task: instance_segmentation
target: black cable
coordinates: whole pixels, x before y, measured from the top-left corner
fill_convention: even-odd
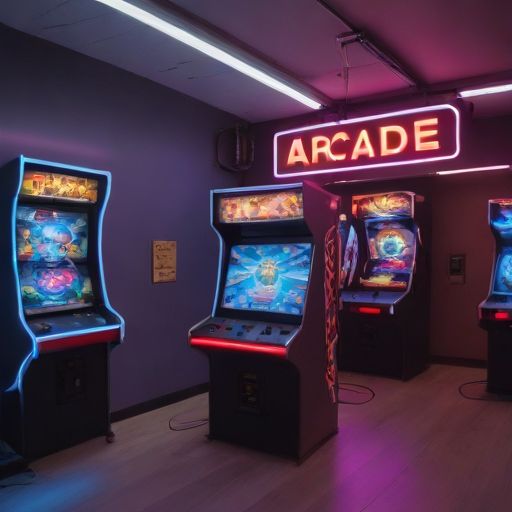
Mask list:
[[[176,432],[197,428],[204,425],[208,423],[209,419],[207,418],[202,418],[183,421],[172,424],[175,419],[181,415],[177,415],[173,416],[169,419],[168,427],[169,425],[169,430],[174,431],[178,431]]]
[[[469,381],[461,384],[458,389],[459,394],[465,399],[474,400],[502,402],[505,401],[512,401],[512,395],[503,395],[499,394],[493,395],[489,394],[482,396],[470,396],[464,393],[464,389],[466,386],[474,384],[487,384],[487,380],[477,380],[475,381]]]
[[[338,382],[338,390],[342,390],[364,395],[369,395],[369,398],[367,400],[360,402],[354,402],[350,401],[340,400],[338,395],[338,399],[337,403],[347,405],[363,405],[368,403],[374,399],[376,395],[375,391],[369,387],[359,384],[350,383],[346,382]],[[357,390],[345,387],[346,386],[350,386],[368,391],[370,393],[365,393]]]

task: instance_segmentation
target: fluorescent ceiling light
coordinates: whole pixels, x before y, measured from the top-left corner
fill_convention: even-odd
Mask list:
[[[465,173],[476,172],[486,171],[501,170],[510,169],[510,165],[497,165],[495,166],[482,167],[470,168],[460,169],[444,171],[440,171],[435,173],[437,175],[448,175]]]
[[[197,50],[256,80],[261,83],[313,109],[321,109],[323,104],[311,97],[286,84],[284,81],[277,79],[258,68],[210,43],[186,30],[149,12],[123,0],[95,0],[98,2],[117,10]]]
[[[503,93],[512,91],[512,83],[510,84],[506,84],[481,88],[465,90],[459,92],[459,97],[464,98],[492,94]]]

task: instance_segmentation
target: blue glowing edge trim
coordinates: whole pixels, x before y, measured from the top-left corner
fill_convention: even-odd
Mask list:
[[[216,189],[211,191],[212,196],[213,198],[213,194],[224,193],[250,193],[256,191],[268,191],[277,190],[299,188],[303,187],[302,181],[297,183],[285,184],[278,184],[261,186],[239,187],[224,189]]]
[[[82,329],[74,331],[68,331],[61,333],[50,335],[45,336],[41,336],[36,338],[38,343],[42,343],[70,337],[75,336],[80,336],[88,334],[97,332],[112,331],[119,329],[121,327],[117,326],[107,325],[109,326],[103,326],[95,327],[87,329]]]
[[[217,309],[217,303],[219,298],[219,294],[221,283],[221,275],[223,258],[224,250],[224,241],[220,233],[217,229],[214,224],[214,195],[220,191],[216,190],[210,190],[210,224],[212,228],[216,234],[219,241],[218,269],[217,274],[217,281],[215,295],[214,299],[212,312],[212,316],[214,316]]]
[[[106,207],[110,197],[111,187],[111,173],[107,171],[92,169],[84,167],[31,158],[20,155],[19,160],[19,183],[13,202],[11,221],[11,230],[13,253],[12,263],[16,278],[16,283],[18,306],[18,314],[21,323],[32,340],[32,351],[21,364],[14,382],[6,391],[12,391],[17,388],[21,392],[23,376],[30,362],[39,356],[38,341],[48,341],[52,339],[57,339],[71,335],[78,335],[112,329],[112,325],[108,328],[100,327],[69,332],[64,336],[55,335],[56,337],[49,336],[36,338],[26,322],[21,299],[21,290],[18,277],[16,247],[16,216],[19,194],[22,186],[25,167],[26,164],[33,164],[64,169],[105,176],[107,180],[107,184],[104,201],[98,217],[98,242],[99,278],[101,283],[103,303],[106,309],[114,316],[119,318],[120,339],[122,343],[125,333],[125,322],[123,317],[112,307],[107,294],[103,266],[102,244],[103,222]]]

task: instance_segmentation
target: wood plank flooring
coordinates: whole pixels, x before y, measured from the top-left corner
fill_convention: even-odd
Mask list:
[[[377,394],[373,402],[360,406],[340,405],[340,432],[300,466],[291,461],[227,444],[206,440],[207,426],[180,432],[169,431],[169,416],[180,415],[179,421],[207,416],[207,394],[114,424],[118,440],[107,446],[103,439],[96,439],[33,463],[38,478],[30,486],[0,489],[0,512],[180,512],[184,511],[205,512],[362,512],[510,512],[512,508],[512,403],[463,400],[456,389],[461,382],[485,378],[485,370],[435,365],[408,383],[388,379],[345,373],[340,380],[371,386]]]

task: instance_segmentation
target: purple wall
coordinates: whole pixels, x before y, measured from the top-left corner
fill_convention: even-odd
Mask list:
[[[487,223],[487,200],[494,197],[512,197],[512,182],[510,173],[494,173],[466,174],[431,178],[429,201],[432,205],[431,286],[431,353],[436,356],[482,360],[486,358],[486,334],[478,327],[477,306],[485,297],[488,291],[494,246],[494,242]],[[512,130],[512,116],[497,118],[475,119],[466,118],[461,135],[461,154],[457,159],[426,166],[409,166],[353,172],[327,174],[313,177],[321,185],[339,180],[368,178],[376,181],[380,179],[406,177],[407,185],[411,190],[415,191],[415,176],[438,170],[442,170],[512,163],[512,146],[509,141]],[[273,134],[278,131],[334,120],[325,118],[325,114],[318,113],[308,116],[259,124],[254,127],[256,142],[255,167],[247,174],[244,185],[268,184],[275,182],[300,181],[302,176],[283,180],[274,178],[272,166]],[[450,254],[466,254],[467,275],[465,285],[454,285],[449,282],[448,267]],[[357,111],[361,116],[413,107],[418,105],[404,104],[381,107],[372,110]],[[382,184],[383,189],[388,190],[393,186],[395,180]],[[403,180],[397,186],[404,187]]]
[[[0,26],[0,46],[8,50],[0,52],[0,67],[3,71],[0,83],[0,165],[23,153],[28,156],[112,171],[113,180],[112,196],[105,219],[104,242],[105,271],[111,303],[127,319],[126,343],[114,351],[112,359],[112,409],[117,410],[207,381],[207,363],[204,356],[187,347],[187,332],[190,326],[209,314],[213,298],[217,261],[217,240],[209,225],[209,189],[217,187],[237,186],[237,180],[215,166],[214,159],[214,133],[235,123],[234,117],[162,86],[82,55]],[[177,283],[151,284],[151,243],[153,239],[178,240]]]

